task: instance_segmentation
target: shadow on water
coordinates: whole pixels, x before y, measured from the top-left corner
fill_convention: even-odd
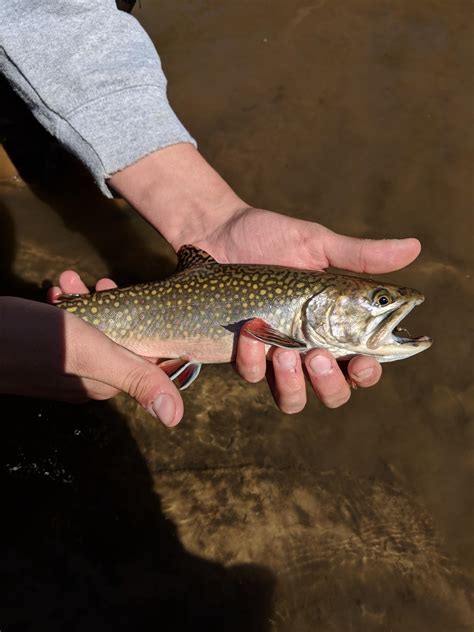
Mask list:
[[[4,295],[12,295],[26,297],[36,300],[43,300],[45,295],[44,291],[35,284],[25,281],[13,272],[12,263],[15,259],[16,251],[14,223],[7,209],[0,198],[0,294]]]
[[[274,582],[270,573],[261,567],[249,565],[230,568],[192,556],[183,549],[175,525],[164,516],[159,498],[153,493],[151,477],[124,420],[110,405],[89,405],[85,408],[4,397],[3,408],[12,412],[10,422],[3,427],[1,447],[3,515],[0,550],[2,585],[0,617],[3,632],[22,630],[89,630],[152,630],[161,629],[188,630],[266,630]]]
[[[120,208],[111,200],[104,197],[81,164],[69,153],[38,123],[24,103],[12,89],[6,80],[0,76],[0,139],[8,155],[21,177],[39,199],[50,207],[60,216],[66,227],[81,234],[91,244],[107,265],[110,275],[120,281],[121,285],[146,280],[163,278],[172,272],[174,265],[167,257],[161,256],[150,245],[150,241],[143,238],[132,222],[138,218],[127,209]]]

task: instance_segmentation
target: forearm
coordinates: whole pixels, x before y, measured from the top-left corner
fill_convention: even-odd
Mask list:
[[[208,241],[213,233],[247,206],[218,173],[214,170],[191,144],[178,144],[153,153],[112,176],[108,181],[110,186],[118,192],[148,221],[155,227],[176,250],[183,244]],[[214,253],[218,258],[220,253]]]
[[[177,143],[194,143],[193,139],[181,124],[169,105],[166,95],[166,82],[156,50],[146,33],[133,17],[118,10],[112,0],[9,0],[0,4],[0,69],[42,124],[88,167],[103,192],[110,195],[105,181],[109,176],[156,150]]]

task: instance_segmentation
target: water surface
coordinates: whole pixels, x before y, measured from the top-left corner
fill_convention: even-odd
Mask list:
[[[0,551],[7,588],[1,598],[0,629],[9,630],[184,630],[333,631],[346,630],[438,631],[472,629],[473,516],[472,479],[472,304],[472,148],[472,15],[470,2],[361,0],[183,1],[144,2],[135,11],[160,51],[174,108],[197,140],[201,151],[249,203],[322,223],[338,231],[362,237],[418,236],[424,251],[412,267],[389,276],[390,280],[421,289],[428,299],[410,318],[410,331],[435,337],[431,351],[386,367],[379,387],[354,393],[348,406],[325,411],[313,397],[302,415],[287,417],[274,407],[266,385],[244,385],[230,367],[206,367],[197,383],[185,392],[186,416],[172,432],[160,427],[126,398],[78,407],[5,397],[1,455],[5,536]],[[36,128],[2,87],[2,133],[7,154],[0,154],[0,260],[3,293],[41,298],[43,283],[68,267],[76,268],[90,285],[98,276],[111,275],[121,284],[165,276],[174,268],[173,252],[137,215],[123,203],[102,198],[82,171]]]

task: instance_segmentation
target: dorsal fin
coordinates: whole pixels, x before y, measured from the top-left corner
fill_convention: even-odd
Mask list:
[[[177,272],[194,267],[200,266],[211,263],[217,263],[213,257],[203,250],[197,248],[192,245],[183,245],[179,250],[177,254],[178,257]]]

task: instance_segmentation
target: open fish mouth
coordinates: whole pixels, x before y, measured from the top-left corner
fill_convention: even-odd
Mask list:
[[[376,349],[380,347],[393,346],[408,345],[425,349],[432,345],[432,338],[428,336],[412,337],[406,328],[399,327],[400,322],[418,305],[424,301],[424,297],[420,296],[415,300],[410,300],[404,303],[400,306],[387,314],[382,320],[368,340],[366,345],[371,349]]]

